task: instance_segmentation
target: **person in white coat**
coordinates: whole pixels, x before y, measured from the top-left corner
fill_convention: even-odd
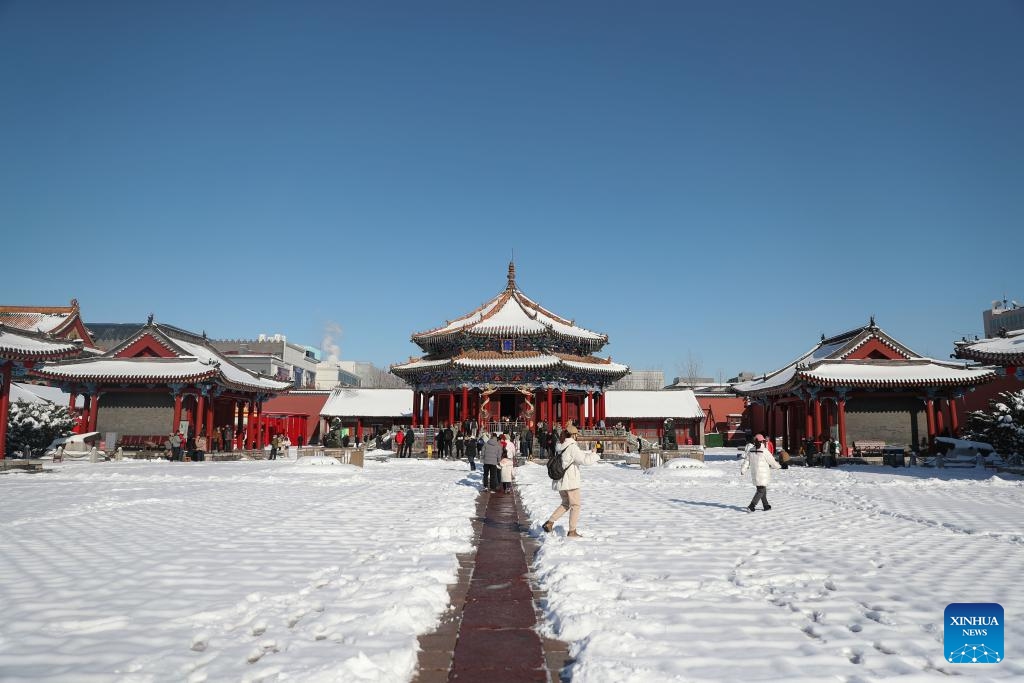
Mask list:
[[[756,489],[755,495],[747,507],[748,512],[754,512],[758,501],[762,502],[764,512],[770,510],[772,506],[768,503],[766,495],[767,486],[770,480],[770,469],[781,469],[779,465],[766,447],[764,435],[756,434],[754,444],[747,447],[741,469],[741,477],[750,468],[752,480]]]
[[[576,538],[583,536],[576,530],[581,507],[581,465],[591,465],[598,461],[598,455],[594,452],[581,450],[574,439],[578,429],[570,424],[562,433],[562,439],[556,448],[555,457],[561,457],[565,472],[562,479],[552,482],[552,488],[560,493],[561,502],[542,527],[547,533],[554,529],[554,523],[568,511],[569,515],[569,529],[566,536]]]

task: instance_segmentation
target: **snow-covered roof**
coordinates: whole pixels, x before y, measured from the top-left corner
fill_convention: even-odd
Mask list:
[[[333,391],[321,410],[321,415],[325,417],[386,417],[397,418],[411,415],[412,409],[413,391],[409,389],[382,389],[338,388]]]
[[[9,328],[0,324],[0,358],[16,360],[28,360],[63,357],[78,353],[81,347],[80,343],[49,339],[38,333],[34,333],[23,330]]]
[[[791,390],[801,381],[828,386],[870,387],[913,386],[958,386],[979,384],[987,381],[995,375],[990,369],[972,368],[962,364],[923,357],[901,344],[875,325],[873,317],[869,325],[821,340],[816,346],[781,369],[766,374],[753,380],[736,384],[734,389],[741,394],[778,394]],[[896,358],[868,358],[850,359],[855,353],[870,342],[874,342]]]
[[[979,340],[971,342],[959,342],[955,344],[957,357],[1004,365],[1019,365],[1024,364],[1024,330],[1016,330],[1007,333],[1003,336]]]
[[[927,386],[973,384],[995,377],[995,373],[991,368],[977,367],[923,358],[904,361],[880,360],[862,360],[835,362],[825,361],[813,367],[797,373],[800,378],[824,385],[841,386]]]
[[[236,365],[211,347],[181,339],[175,337],[174,341],[187,353],[202,362],[209,363],[219,363],[220,369],[226,380],[235,384],[255,387],[275,391],[280,391],[290,387],[289,383],[258,376],[252,372]]]
[[[16,383],[12,383],[10,397],[11,402],[20,401],[32,403],[48,402],[63,406],[69,405],[70,395],[57,387],[43,385]],[[84,399],[81,395],[76,400],[76,407],[81,407],[84,403]]]
[[[72,317],[78,314],[78,308],[77,301],[73,300],[71,306],[51,307],[11,306],[0,306],[0,324],[28,331],[47,333],[53,333],[66,325]]]
[[[440,327],[413,335],[413,342],[425,343],[457,333],[462,333],[498,337],[509,337],[539,335],[550,331],[561,336],[570,337],[601,345],[607,342],[607,336],[575,325],[573,321],[554,314],[523,294],[516,286],[514,264],[509,263],[508,285],[505,290],[479,308]]]
[[[610,390],[605,395],[605,413],[610,418],[667,418],[704,419],[704,414],[692,390],[665,390],[651,391],[629,390]]]
[[[136,383],[143,382],[178,380],[195,380],[212,377],[218,374],[218,367],[194,358],[179,357],[171,358],[108,358],[104,357],[65,362],[48,365],[35,371],[36,375],[52,380],[116,380]]]
[[[392,366],[392,371],[399,374],[441,367],[478,368],[552,368],[560,365],[568,368],[615,375],[625,374],[629,367],[609,360],[595,357],[572,356],[564,354],[551,354],[529,351],[510,353],[470,351],[451,358],[434,360],[415,359],[406,363]]]

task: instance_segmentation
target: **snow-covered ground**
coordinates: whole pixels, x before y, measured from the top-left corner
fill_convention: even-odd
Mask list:
[[[602,463],[585,468],[580,540],[565,539],[565,517],[550,536],[537,529],[557,502],[542,467],[531,464],[517,471],[520,491],[542,542],[537,573],[548,591],[551,620],[540,628],[574,644],[576,682],[937,680],[950,673],[991,680],[1023,678],[1024,487],[1019,478],[983,471],[871,468],[773,470],[769,512],[744,512],[754,488],[728,450],[703,467],[642,472],[635,466]],[[416,663],[416,634],[431,632],[447,604],[446,584],[456,580],[456,553],[470,550],[471,524],[480,477],[459,463],[394,459],[357,468],[278,461],[218,463],[117,462],[57,464],[50,473],[0,475],[0,680],[123,681],[409,681]],[[1006,610],[1006,660],[997,665],[953,665],[942,659],[942,613],[951,602],[1000,602]]]
[[[409,460],[368,463],[366,469],[279,460],[217,463],[122,462],[57,464],[53,473],[3,475],[0,486],[0,680],[121,681],[409,681],[416,664],[416,635],[432,630],[448,603],[447,585],[457,579],[456,553],[472,550],[470,517],[479,488],[466,479],[465,465]]]
[[[544,626],[550,634],[575,643],[573,681],[619,683],[669,681],[816,681],[930,680],[960,674],[974,680],[1023,679],[1024,619],[1024,488],[1019,478],[978,469],[937,470],[870,467],[775,470],[769,491],[770,511],[745,512],[754,491],[749,475],[740,477],[734,449],[711,452],[706,468],[660,469],[644,474],[634,467],[601,463],[584,469],[581,540],[565,539],[566,516],[545,539],[539,555],[539,574],[549,597],[552,621]],[[1006,611],[1006,661],[991,665],[953,665],[943,657],[943,609],[953,602],[999,602]],[[519,481],[524,503],[539,524],[558,503],[541,466],[521,467]]]

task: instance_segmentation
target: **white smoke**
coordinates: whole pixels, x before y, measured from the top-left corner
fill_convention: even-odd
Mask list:
[[[325,327],[324,335],[321,344],[321,351],[322,355],[326,356],[326,360],[330,362],[339,362],[341,353],[340,348],[334,341],[342,336],[342,328],[337,323],[329,322]]]

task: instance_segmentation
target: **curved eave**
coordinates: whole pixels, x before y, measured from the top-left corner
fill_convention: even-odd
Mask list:
[[[880,379],[868,379],[851,377],[843,378],[824,377],[806,372],[797,373],[797,378],[817,385],[831,387],[884,388],[888,389],[905,387],[924,388],[940,386],[948,387],[969,386],[983,384],[995,378],[996,372],[991,371],[964,377],[908,378]]]
[[[1019,366],[1024,365],[1024,353],[1006,353],[977,351],[970,349],[959,349],[955,355],[959,358],[977,361],[982,363],[1006,366]]]
[[[68,382],[82,382],[120,384],[165,384],[187,382],[199,382],[216,378],[218,374],[215,369],[209,372],[189,375],[120,375],[96,373],[70,374],[50,371],[47,367],[35,371],[31,374],[53,381]]]
[[[554,355],[542,355],[503,359],[475,358],[459,358],[440,361],[422,361],[410,363],[403,366],[392,366],[391,371],[398,376],[413,376],[419,373],[451,368],[503,371],[508,370],[543,370],[561,366],[573,370],[587,372],[594,372],[611,376],[623,376],[629,372],[628,366],[612,363],[589,363],[564,359]]]

